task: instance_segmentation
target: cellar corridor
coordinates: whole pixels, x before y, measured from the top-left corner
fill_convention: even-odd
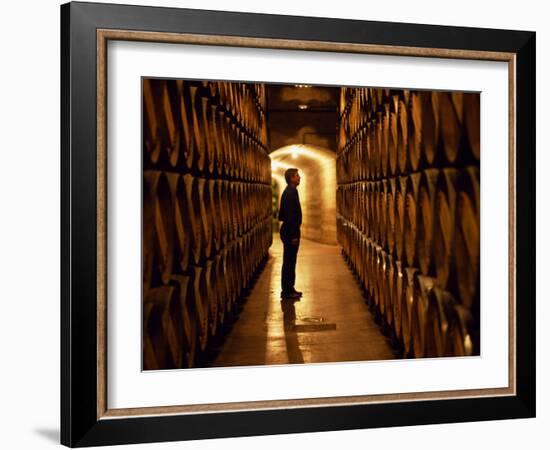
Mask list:
[[[280,299],[281,268],[283,247],[278,235],[274,233],[267,263],[244,302],[242,310],[234,324],[218,347],[211,350],[208,366],[216,367],[251,365],[312,363],[390,359],[395,357],[388,339],[381,332],[366,304],[358,285],[342,257],[339,246],[324,244],[305,239],[301,239],[297,267],[297,288],[303,292],[303,297],[298,301]]]
[[[142,240],[142,270],[143,370],[357,361],[480,355],[480,93],[382,88],[144,78],[142,86],[143,125]],[[300,239],[296,267],[296,289],[303,292],[302,299],[281,299],[281,274],[283,259],[279,217],[293,220]],[[279,215],[282,195],[289,183],[299,194],[291,194],[294,212]],[[287,247],[287,262],[295,256]]]

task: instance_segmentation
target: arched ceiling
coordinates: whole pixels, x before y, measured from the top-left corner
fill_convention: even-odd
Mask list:
[[[291,144],[309,144],[332,149],[336,149],[336,128],[338,117],[338,108],[339,88],[328,86],[294,85],[283,85],[267,84],[266,89],[268,128],[270,145],[272,150],[287,146]]]

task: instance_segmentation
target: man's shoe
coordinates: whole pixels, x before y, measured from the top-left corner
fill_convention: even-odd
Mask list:
[[[281,298],[284,299],[293,299],[300,298],[300,295],[296,293],[292,292],[281,292]]]

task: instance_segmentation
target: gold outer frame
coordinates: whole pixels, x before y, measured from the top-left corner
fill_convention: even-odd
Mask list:
[[[97,420],[103,420],[130,417],[138,417],[181,414],[214,413],[249,410],[301,408],[306,407],[335,406],[415,401],[506,396],[516,395],[516,211],[516,183],[515,174],[516,136],[516,53],[362,44],[226,36],[105,29],[96,29],[97,56],[97,246]],[[498,388],[420,392],[407,393],[273,400],[172,406],[108,409],[107,400],[107,236],[106,224],[107,204],[107,44],[108,40],[114,40],[262,48],[373,54],[404,56],[483,60],[507,62],[509,77],[509,146],[509,195],[508,199],[509,215],[508,229],[509,263],[509,297],[508,388]]]

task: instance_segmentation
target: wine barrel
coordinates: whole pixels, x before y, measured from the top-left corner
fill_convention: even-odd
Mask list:
[[[368,291],[368,238],[364,234],[360,234],[360,245],[361,249],[360,252],[361,256],[360,260],[361,286],[362,290]]]
[[[376,141],[376,123],[373,119],[368,125],[367,134],[368,141],[369,173],[369,179],[373,181],[378,179],[377,168],[378,163],[379,159],[379,148]]]
[[[455,300],[449,292],[435,286],[430,292],[428,298],[428,325],[426,329],[426,356],[431,357],[453,356],[451,352],[449,337],[448,333],[449,329],[449,314],[455,303]]]
[[[357,227],[354,227],[354,240],[353,244],[354,248],[354,264],[358,282],[361,282],[361,260],[362,256],[361,251],[361,237],[362,235],[360,231]]]
[[[157,164],[160,158],[162,145],[162,123],[159,100],[160,95],[158,80],[143,78],[143,140],[145,153],[144,156],[144,162],[149,162],[154,165]]]
[[[479,161],[480,157],[480,93],[463,93],[463,125],[466,133],[470,151],[475,160]]]
[[[143,282],[144,290],[162,283],[161,282],[159,269],[157,249],[155,243],[155,206],[156,193],[158,182],[159,172],[155,171],[150,171],[147,176],[144,171],[143,190],[143,231],[142,235],[143,243]]]
[[[207,88],[208,94],[211,98],[217,98],[218,96],[218,88],[219,84],[218,82],[210,81],[203,82]]]
[[[218,300],[219,293],[216,287],[217,283],[216,274],[216,269],[214,265],[214,259],[209,259],[205,261],[205,266],[203,271],[204,275],[203,279],[204,287],[204,291],[206,294],[206,301],[203,301],[203,305],[207,305],[208,323],[208,328],[211,336],[217,335],[216,334],[218,323],[218,314],[219,298]]]
[[[147,170],[144,173],[146,197],[147,208],[152,208],[152,210],[144,211],[144,236],[153,237],[155,255],[154,260],[158,267],[157,272],[160,276],[160,281],[165,284],[169,282],[171,275],[174,270],[175,231],[174,222],[174,210],[171,197],[170,186],[167,177],[163,172]],[[154,228],[154,232],[152,236],[150,227]]]
[[[411,320],[412,350],[415,358],[423,358],[426,354],[426,339],[427,329],[430,324],[428,321],[429,295],[434,286],[434,278],[422,275],[418,272],[414,278],[413,286],[414,306],[412,312]]]
[[[236,192],[236,201],[237,209],[236,213],[237,223],[237,232],[238,236],[242,236],[244,233],[244,183],[240,182],[235,182]]]
[[[257,188],[254,184],[250,183],[245,183],[244,186],[245,195],[244,200],[244,209],[245,227],[245,231],[249,231],[252,227],[254,223],[254,218],[257,201],[257,193],[256,195]]]
[[[387,177],[388,175],[389,162],[390,128],[390,105],[387,101],[383,104],[382,117],[380,123],[380,133],[381,131],[380,142],[381,147],[380,156],[380,177]]]
[[[218,241],[216,244],[216,252],[219,252],[227,242],[227,225],[226,196],[225,191],[226,187],[225,180],[217,179],[215,186],[214,214],[218,216],[217,220],[219,229],[218,232]]]
[[[188,269],[191,258],[191,236],[192,230],[188,214],[189,208],[187,203],[188,199],[185,182],[179,173],[168,173],[166,174],[170,189],[170,195],[174,211],[175,243],[174,249],[175,253],[175,257],[179,266],[179,271],[184,272]]]
[[[457,181],[456,214],[454,241],[454,274],[456,282],[456,290],[458,294],[460,303],[470,310],[479,302],[480,268],[480,211],[479,168],[475,166],[470,166],[463,171]]]
[[[236,195],[236,185],[234,181],[227,181],[228,195],[228,217],[229,219],[230,241],[234,240],[238,236],[237,227],[237,213],[236,209],[238,208],[237,204]]]
[[[245,284],[246,269],[244,266],[244,240],[242,236],[239,236],[236,240],[236,254],[235,269],[237,284],[237,297],[241,296],[246,283]]]
[[[355,175],[354,177],[354,181],[358,181],[363,179],[363,174],[364,170],[362,162],[362,158],[363,152],[361,138],[361,129],[359,129],[353,138],[353,159],[354,163],[353,167]]]
[[[369,300],[370,304],[374,304],[373,300],[374,300],[376,280],[375,266],[376,256],[376,252],[375,245],[372,239],[367,238],[366,251],[366,285],[369,295]]]
[[[397,186],[395,177],[387,180],[386,203],[386,245],[387,249],[390,254],[394,254],[395,244],[395,239],[396,217],[395,207],[396,187]]]
[[[382,312],[383,315],[387,324],[391,327],[393,326],[393,289],[394,271],[395,267],[393,258],[389,253],[383,252],[384,263],[383,284],[383,302],[382,302],[384,306]]]
[[[474,354],[474,345],[470,330],[472,322],[472,317],[470,311],[461,305],[455,304],[453,308],[448,331],[451,351],[451,356],[470,356]]]
[[[352,184],[352,194],[353,198],[352,209],[352,222],[356,227],[359,232],[360,230],[361,213],[360,209],[361,203],[361,198],[360,183],[361,182],[357,181]]]
[[[238,123],[233,123],[234,127],[232,127],[233,131],[234,146],[236,159],[235,162],[235,177],[239,180],[243,180],[243,163],[244,157],[243,153],[242,132],[240,127],[239,127]]]
[[[198,179],[189,174],[185,174],[183,177],[187,199],[187,216],[189,221],[190,229],[191,264],[199,264],[202,256],[203,243],[202,232],[200,222],[200,206],[199,208],[200,197],[198,185]]]
[[[393,329],[397,339],[402,342],[403,337],[402,330],[402,310],[403,286],[404,276],[401,261],[393,259],[394,263],[392,295],[392,301],[393,311],[392,315],[393,321]]]
[[[360,192],[360,229],[363,234],[368,235],[368,200],[366,186],[366,182],[361,182],[359,186]]]
[[[218,142],[219,146],[218,163],[219,167],[218,171],[222,177],[229,177],[229,165],[230,163],[228,150],[226,112],[220,104],[217,111],[217,123],[216,128],[218,132]]]
[[[418,192],[418,201],[417,208],[418,212],[416,236],[416,251],[418,259],[418,265],[421,271],[425,275],[433,275],[433,262],[432,253],[433,245],[434,223],[436,188],[439,173],[439,169],[426,169],[421,174]]]
[[[377,222],[376,221],[375,211],[376,205],[375,186],[375,182],[370,181],[365,184],[367,202],[367,206],[366,217],[368,225],[368,235],[371,239],[375,240],[375,230]]]
[[[224,252],[226,252],[225,263],[225,267],[224,278],[226,290],[226,313],[229,313],[236,299],[236,292],[233,268],[235,258],[234,251],[234,241],[232,241],[224,248]]]
[[[376,307],[383,317],[384,311],[384,280],[385,258],[385,252],[380,245],[376,244],[375,247],[375,279],[374,302]]]
[[[382,247],[386,248],[387,230],[387,215],[388,203],[387,196],[390,189],[388,180],[381,180],[378,185],[378,206],[378,215],[379,219],[378,220],[379,224],[378,241]]]
[[[190,85],[189,87],[191,102],[191,112],[193,127],[193,139],[195,143],[195,152],[194,156],[195,158],[193,166],[198,172],[203,173],[205,169],[206,159],[206,139],[202,112],[203,106],[203,100],[200,93],[200,89],[198,85]]]
[[[403,174],[407,173],[408,165],[408,152],[409,130],[409,115],[407,105],[404,99],[400,98],[399,100],[398,113],[398,125],[397,166],[400,173]]]
[[[352,222],[348,221],[347,223],[348,233],[348,240],[347,244],[348,246],[347,250],[348,256],[348,261],[350,268],[354,269],[354,260],[355,256],[354,247],[354,240],[355,236],[354,227]]]
[[[382,178],[382,159],[386,156],[385,151],[384,147],[382,134],[383,130],[382,118],[383,118],[382,112],[379,108],[374,115],[375,119],[373,123],[374,133],[375,158],[374,165],[374,169],[375,177],[377,180]]]
[[[223,135],[225,143],[224,154],[225,152],[226,170],[226,174],[228,178],[235,178],[235,161],[236,159],[234,147],[233,131],[234,125],[232,121],[230,113],[226,113],[224,119],[225,119],[225,123]]]
[[[236,98],[235,100],[236,94],[235,83],[228,83],[228,92],[226,108],[231,115],[231,116],[236,117],[237,113],[236,108]]]
[[[403,176],[396,179],[395,209],[395,234],[394,256],[401,261],[403,255],[404,247],[404,235],[405,215],[405,211],[407,192],[407,177]]]
[[[245,133],[242,138],[243,140],[244,165],[245,169],[243,175],[245,181],[250,182],[252,181],[252,170],[254,163],[253,159],[255,156],[251,143],[250,137]]]
[[[408,266],[415,266],[417,262],[416,248],[417,232],[417,225],[418,213],[417,209],[418,201],[418,193],[421,174],[419,173],[413,173],[408,178],[406,187],[405,206],[405,214],[403,238],[404,244],[404,250],[406,261]]]
[[[202,99],[202,119],[204,128],[206,159],[205,169],[208,176],[210,177],[215,174],[216,160],[217,156],[216,139],[214,135],[215,129],[216,131],[215,124],[216,120],[212,102],[210,98],[203,96]]]
[[[391,97],[390,108],[389,129],[388,138],[388,166],[390,175],[395,176],[398,170],[398,147],[399,143],[398,132],[398,121],[399,99],[398,95],[394,95]]]
[[[370,215],[371,219],[371,223],[372,237],[375,242],[379,244],[380,239],[380,222],[379,218],[380,202],[379,193],[380,185],[380,181],[372,181],[370,185],[371,193],[370,191],[371,203],[370,201],[371,209]]]
[[[433,249],[434,273],[440,287],[445,288],[448,286],[452,263],[452,259],[454,251],[454,240],[456,208],[456,181],[459,173],[456,169],[450,168],[444,168],[439,174],[437,185],[434,210],[435,214],[434,221]]]
[[[367,237],[365,237],[364,250],[364,286],[367,297],[369,301],[372,296],[372,279],[371,275],[372,271],[371,262],[371,254],[372,250],[371,247],[372,241]]]
[[[180,319],[175,321],[176,329],[176,336],[181,339],[183,344],[182,359],[181,363],[176,365],[176,367],[194,367],[197,353],[197,323],[193,295],[193,284],[190,276],[174,275],[171,279],[170,285],[174,287],[178,301],[173,303],[172,315],[173,314]]]
[[[439,98],[436,92],[423,92],[421,98],[422,122],[422,132],[423,158],[428,166],[432,165],[436,162],[440,136],[440,129]]]
[[[209,217],[209,222],[211,230],[212,247],[211,252],[211,256],[212,256],[219,252],[221,244],[221,218],[219,201],[218,180],[210,179],[205,182],[208,184],[208,204],[206,210]]]
[[[205,178],[197,178],[197,183],[195,191],[195,213],[200,223],[202,248],[201,251],[201,256],[208,259],[212,253],[212,241],[211,208],[210,202],[209,183]]]
[[[453,164],[456,162],[460,152],[460,146],[462,134],[459,113],[453,100],[451,92],[438,92],[433,94],[437,96],[439,109],[439,124],[441,140],[443,145],[443,153],[448,164]]]
[[[355,181],[362,181],[365,177],[365,168],[363,162],[363,154],[364,150],[363,147],[364,143],[362,140],[363,129],[359,129],[355,137],[355,141],[354,145],[355,147],[354,163],[355,169]]]
[[[229,306],[231,307],[234,305],[240,294],[240,264],[241,262],[238,241],[237,237],[231,244],[230,251],[231,249],[231,255],[230,264],[228,268],[228,273],[230,277],[231,283],[231,302]]]
[[[171,304],[178,301],[174,288],[170,286],[163,286],[147,290],[144,294],[143,325],[143,358],[144,370],[170,369],[181,365],[182,349],[181,343],[176,334],[176,329],[175,322],[178,319],[171,314]]]
[[[179,101],[179,116],[181,121],[182,137],[182,147],[181,151],[182,169],[184,171],[188,171],[192,169],[195,156],[195,145],[193,130],[192,104],[190,86],[183,80],[176,80],[177,89]]]
[[[252,245],[253,245],[253,231],[248,231],[243,235],[244,239],[244,255],[245,277],[245,288],[248,288],[251,282],[253,274],[254,260],[254,253]]]
[[[401,312],[400,316],[401,320],[401,337],[405,355],[408,356],[412,356],[413,348],[412,330],[413,324],[413,312],[416,307],[416,303],[417,297],[414,288],[415,279],[419,273],[418,268],[406,267],[403,273],[403,285],[400,308]]]
[[[195,310],[195,315],[198,334],[198,342],[200,350],[204,351],[208,342],[209,330],[209,315],[208,294],[205,271],[203,267],[196,266],[192,266],[191,271],[193,287],[193,294]]]
[[[228,255],[227,248],[223,248],[216,257],[219,259],[216,265],[217,273],[216,272],[217,288],[219,292],[218,299],[219,303],[218,310],[220,324],[224,323],[227,316],[227,305],[229,301],[230,291],[226,276],[227,270],[227,259]]]
[[[172,168],[178,166],[180,158],[180,151],[182,138],[181,133],[181,119],[179,115],[177,86],[174,80],[159,80],[161,87],[161,96],[163,119],[163,123],[164,143],[163,147],[167,154],[167,160]]]

